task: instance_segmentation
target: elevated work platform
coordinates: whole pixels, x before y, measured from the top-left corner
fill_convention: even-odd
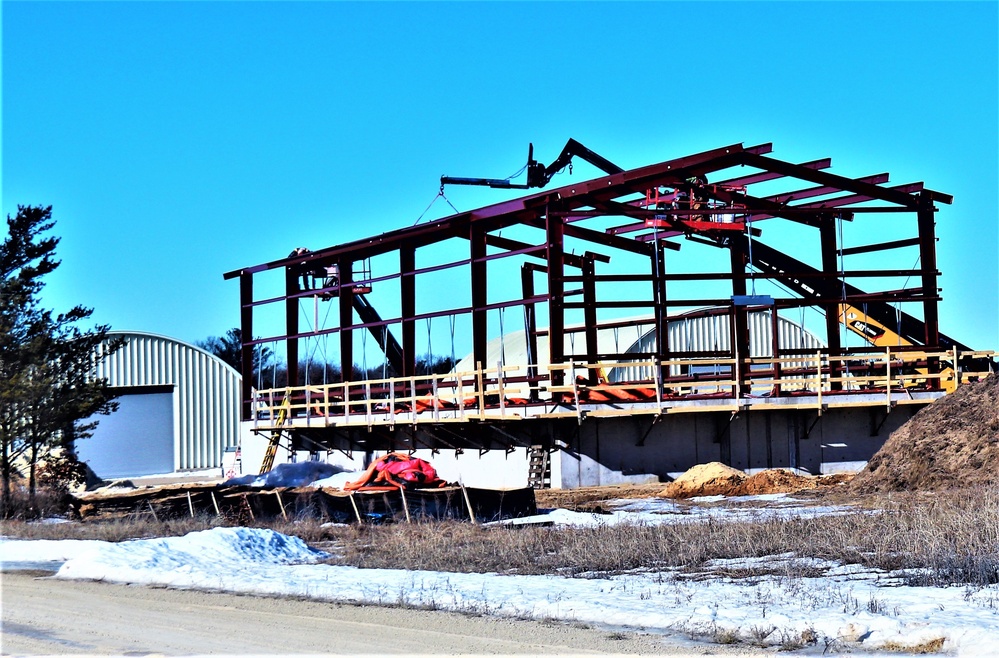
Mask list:
[[[739,382],[722,375],[702,374],[708,369],[729,373],[732,363],[725,359],[550,364],[540,375],[530,378],[507,374],[523,370],[523,366],[484,368],[468,372],[273,389],[258,392],[254,401],[254,430],[263,433],[285,432],[300,448],[314,450],[473,449],[568,445],[567,437],[588,419],[649,417],[654,424],[664,415],[707,413],[737,414],[754,411],[812,411],[818,417],[832,409],[881,408],[886,414],[899,405],[925,405],[964,382],[989,374],[961,369],[961,362],[979,362],[995,355],[990,352],[895,352],[888,350],[833,357],[822,354],[776,359],[747,359],[749,377]],[[591,371],[607,371],[644,368],[662,376],[651,382],[589,384],[585,376]],[[935,362],[942,368],[940,373],[928,374],[927,364]],[[422,430],[408,435],[396,432],[397,427]],[[701,374],[683,373],[694,364]]]

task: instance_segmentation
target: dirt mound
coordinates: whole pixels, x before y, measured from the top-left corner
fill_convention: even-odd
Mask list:
[[[658,495],[662,497],[673,498],[687,498],[699,496],[720,495],[731,495],[733,491],[747,479],[747,475],[742,471],[718,462],[711,462],[692,467],[677,479],[667,485]]]
[[[801,475],[785,469],[768,469],[759,472],[749,477],[740,484],[730,495],[754,495],[776,493],[792,493],[808,489],[814,489],[820,486],[819,478]]]
[[[992,374],[983,381],[969,384],[923,408],[890,436],[888,440],[849,485],[851,492],[860,493],[949,489],[993,485],[999,482],[999,376]]]

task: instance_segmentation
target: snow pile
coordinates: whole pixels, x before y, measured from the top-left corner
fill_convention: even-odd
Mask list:
[[[683,632],[710,640],[725,637],[772,647],[798,642],[840,651],[856,648],[920,651],[929,648],[967,655],[994,655],[998,654],[999,585],[979,589],[908,587],[893,573],[816,559],[804,560],[788,555],[713,561],[697,574],[671,570],[613,575],[589,574],[584,578],[371,569],[313,564],[322,555],[299,540],[262,529],[220,528],[176,538],[141,540],[99,546],[70,559],[57,574],[59,578],[96,579],[114,582],[157,584],[239,593],[290,596],[348,603],[406,605],[461,612],[541,619],[556,619],[607,627]],[[820,576],[789,579],[784,573],[787,563],[798,561]],[[742,569],[758,574],[751,578],[730,577]],[[23,541],[5,543],[29,545],[39,542]]]
[[[344,472],[343,467],[322,462],[307,461],[296,463],[284,463],[279,465],[272,470],[262,475],[247,475],[230,479],[223,484],[227,485],[247,485],[259,487],[296,487],[308,485],[318,480],[322,480]]]
[[[60,563],[86,553],[94,551],[106,546],[107,542],[96,540],[21,540],[4,538],[0,543],[0,563],[6,565],[22,563]]]
[[[135,540],[118,543],[95,542],[101,546],[79,554],[65,562],[56,574],[56,578],[103,580],[117,582],[173,585],[181,587],[222,587],[220,574],[237,574],[247,571],[265,571],[268,567],[298,563],[311,563],[325,557],[324,553],[310,548],[299,538],[286,536],[271,529],[231,528],[215,528],[178,537]]]

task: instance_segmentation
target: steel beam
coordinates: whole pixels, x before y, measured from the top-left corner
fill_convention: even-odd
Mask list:
[[[841,249],[840,253],[845,256],[863,253],[867,253],[911,246],[915,246],[920,244],[920,237],[907,239],[898,240]]]
[[[781,173],[787,176],[812,182],[818,185],[834,187],[841,190],[869,196],[873,199],[878,199],[915,209],[917,200],[911,195],[855,180],[849,178],[788,163],[764,156],[745,152],[741,152],[734,157],[743,164],[774,172]]]
[[[764,171],[759,173],[720,181],[713,184],[731,187],[746,187],[753,184],[779,179],[785,177],[785,174],[768,171]],[[826,169],[831,167],[831,159],[826,158],[818,160],[800,164],[798,166],[814,169]]]

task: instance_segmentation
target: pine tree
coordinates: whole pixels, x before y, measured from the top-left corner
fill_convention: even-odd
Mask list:
[[[113,395],[105,380],[94,378],[94,365],[121,346],[121,340],[108,340],[109,327],[105,325],[82,331],[77,325],[91,318],[92,309],[77,306],[58,316],[40,306],[39,296],[44,285],[42,278],[60,266],[54,253],[60,239],[46,235],[54,226],[50,207],[19,206],[16,218],[7,217],[8,235],[0,246],[0,481],[0,517],[11,515],[11,484],[14,460],[23,455],[29,466],[29,509],[34,506],[37,461],[51,449],[63,446],[70,440],[87,437],[96,423],[86,421],[96,414],[109,413],[114,410]]]

